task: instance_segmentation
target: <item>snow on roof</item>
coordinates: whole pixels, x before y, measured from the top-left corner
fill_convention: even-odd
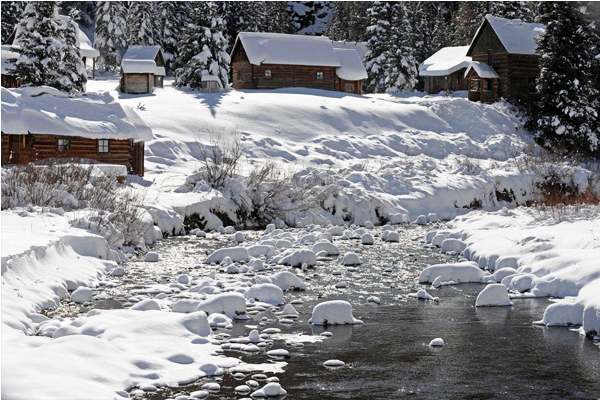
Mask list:
[[[329,38],[322,36],[311,36],[287,34],[269,33],[258,33],[242,32],[237,35],[236,44],[240,41],[246,53],[251,64],[257,65],[266,64],[277,64],[296,65],[340,67],[341,63],[335,53],[333,47]]]
[[[538,23],[528,23],[518,19],[507,19],[493,16],[488,14],[485,18],[497,35],[508,53],[517,54],[527,54],[531,55],[536,54],[537,45],[536,40],[539,35],[545,32],[545,25]],[[471,48],[474,42],[485,23],[485,20],[478,30],[471,44]]]
[[[335,49],[339,48],[342,49],[352,49],[356,50],[361,60],[365,60],[368,50],[367,43],[365,42],[338,41],[337,41],[332,41],[332,44]]]
[[[477,74],[481,78],[499,78],[499,76],[493,68],[487,64],[482,62],[475,61],[471,62],[466,71],[464,76],[467,77],[472,68]]]
[[[5,74],[9,75],[10,73],[9,69],[10,69],[14,66],[13,60],[17,59],[19,56],[14,47],[9,45],[1,45],[1,74]]]
[[[454,47],[447,47],[443,48],[428,58],[419,65],[419,75],[424,76],[443,76],[448,75],[460,70],[460,69],[468,67],[472,59],[472,58],[465,55],[470,46],[458,46]]]
[[[220,79],[218,76],[214,75],[202,75],[201,81],[203,82],[207,82],[211,81],[218,82],[220,85],[221,83]]]
[[[123,57],[121,65],[124,73],[151,73],[157,75],[165,75],[163,67],[157,67],[155,59],[160,51],[162,55],[161,47],[157,45],[151,46],[132,45],[128,47],[127,51]]]
[[[79,26],[77,23],[78,29],[78,34],[80,53],[82,57],[93,58],[99,57],[100,52],[94,48],[90,39],[85,33]]]
[[[355,49],[349,49],[335,48],[334,50],[341,63],[341,67],[336,68],[336,74],[339,78],[350,81],[362,80],[367,78],[367,72],[363,63],[358,53]]]
[[[78,136],[95,139],[103,138],[118,139],[132,139],[139,141],[152,139],[152,133],[149,128],[133,110],[125,110],[111,92],[88,93],[83,95],[71,95],[50,87],[25,87],[18,89],[1,88],[1,129],[4,134],[26,134],[30,133],[71,136]]]

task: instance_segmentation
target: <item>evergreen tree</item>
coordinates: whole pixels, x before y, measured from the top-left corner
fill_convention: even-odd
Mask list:
[[[469,1],[465,2],[461,2],[458,11],[454,14],[453,29],[453,45],[460,46],[469,45],[478,29],[484,21],[485,17],[490,11],[490,7],[491,3],[483,2],[476,2]]]
[[[293,33],[294,29],[293,22],[288,9],[287,2],[283,1],[267,1],[265,4],[265,20],[263,30],[261,31],[279,33]],[[230,46],[233,46],[234,43],[230,41]]]
[[[402,2],[396,2],[392,7],[392,23],[393,31],[391,45],[387,59],[385,84],[386,88],[386,92],[396,92],[406,90],[414,90],[417,83],[417,63],[414,56],[413,35],[409,14],[406,3]]]
[[[178,51],[177,45],[182,28],[187,25],[187,20],[189,17],[189,3],[178,1],[159,1],[155,7],[155,18],[156,24],[155,29],[156,37],[156,41],[162,48],[165,59],[165,68],[168,75],[173,73],[175,61]]]
[[[126,34],[127,32],[127,10],[125,2],[115,1],[98,1],[96,13],[97,17],[95,32],[94,47],[100,51],[99,67],[105,71],[116,71],[120,68],[121,58],[121,53],[127,46]]]
[[[1,40],[2,44],[5,44],[13,33],[22,16],[26,3],[23,1],[3,1],[1,4]]]
[[[197,2],[201,4],[194,6],[192,13],[192,20],[184,30],[180,42],[183,47],[178,60],[179,67],[176,72],[175,86],[187,86],[193,89],[201,89],[201,80],[203,75],[210,75],[217,76],[225,89],[229,83],[228,75],[230,59],[226,50],[228,46],[224,33],[224,22],[219,12],[219,6],[215,3],[210,3]]]
[[[447,13],[444,4],[437,3],[436,6],[437,10],[434,19],[432,34],[431,39],[431,52],[430,56],[441,49],[447,47],[451,45],[451,35],[450,26],[448,22],[446,17]]]
[[[85,90],[85,70],[79,53],[75,28],[71,23],[66,23],[59,17],[57,3],[37,1],[29,2],[18,25],[18,33],[15,38],[15,43],[18,47],[19,58],[15,61],[14,72],[15,76],[22,84],[38,86],[46,85],[70,92],[81,91]]]
[[[422,62],[436,51],[433,40],[433,36],[436,25],[431,21],[435,21],[438,9],[438,4],[434,2],[412,2],[407,5],[409,13],[405,22],[411,26],[412,30],[410,41],[414,50],[414,55],[418,62]]]
[[[597,81],[593,82],[595,64],[600,40],[592,24],[585,19],[579,8],[580,4],[568,2],[549,2],[542,5],[541,22],[546,25],[546,32],[539,37],[538,47],[541,73],[537,83],[538,98],[537,105],[537,138],[545,146],[568,153],[599,156],[600,126],[598,113],[600,109],[600,104]]]
[[[79,24],[89,27],[91,27],[95,19],[96,4],[92,1],[61,1],[60,4],[59,11],[61,15],[70,16],[73,20]]]
[[[233,46],[239,32],[259,32],[264,30],[269,31],[271,29],[264,29],[266,24],[266,7],[264,2],[238,1],[240,2],[222,2],[219,12],[224,22],[224,34],[229,46]],[[231,47],[226,50],[230,51]]]
[[[350,41],[350,21],[352,17],[351,14],[351,2],[343,2],[339,1],[333,3],[332,17],[327,26],[324,34],[333,40],[342,41]]]
[[[74,91],[81,92],[85,92],[87,78],[87,74],[79,48],[78,29],[77,23],[70,17],[62,19],[63,25],[61,28],[61,33],[64,39],[64,45],[62,61],[58,69],[58,79],[54,86],[58,89],[69,92]]]
[[[290,4],[290,14],[295,27],[294,33],[297,33],[311,35],[320,35],[324,33],[327,23],[330,21],[334,4],[334,1],[293,1],[288,3]]]
[[[526,22],[535,22],[538,6],[538,2],[516,1],[499,1],[491,3],[490,13],[496,16],[509,19],[520,19]]]
[[[135,1],[130,3],[127,21],[127,39],[128,45],[139,45],[146,46],[155,44],[155,34],[153,22],[153,10],[154,6],[153,2],[147,1]]]
[[[387,2],[378,2],[374,3],[368,11],[371,23],[367,30],[369,37],[367,44],[368,50],[366,57],[366,68],[368,73],[368,77],[365,86],[365,90],[376,93],[384,92],[386,88],[386,79],[389,51],[390,45],[393,37],[392,16],[393,11],[391,5]]]

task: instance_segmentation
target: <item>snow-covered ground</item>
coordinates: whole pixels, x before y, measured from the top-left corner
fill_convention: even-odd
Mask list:
[[[360,96],[336,92],[297,88],[268,91],[228,91],[211,95],[176,89],[167,81],[164,89],[157,88],[152,95],[119,95],[119,101],[134,108],[154,132],[155,139],[146,143],[146,180],[153,182],[149,197],[162,206],[186,214],[200,211],[200,203],[213,204],[203,209],[232,207],[221,196],[201,190],[190,190],[186,193],[172,193],[201,165],[202,153],[200,143],[209,144],[213,135],[239,133],[245,150],[240,172],[245,175],[256,165],[270,160],[279,163],[281,168],[296,172],[300,187],[322,187],[323,206],[309,212],[290,212],[282,218],[289,224],[329,221],[335,223],[349,221],[360,224],[379,217],[393,221],[393,214],[406,213],[414,220],[418,215],[433,212],[445,219],[466,213],[470,207],[498,208],[509,197],[514,205],[531,199],[533,177],[518,170],[515,161],[532,142],[528,134],[519,130],[519,119],[505,103],[488,105],[470,102],[460,92],[453,98],[418,94],[401,96],[379,95]],[[118,85],[115,80],[89,81],[88,91],[112,90]],[[497,192],[509,196],[498,199]]]

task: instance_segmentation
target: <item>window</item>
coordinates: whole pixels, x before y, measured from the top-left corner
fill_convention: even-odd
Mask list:
[[[69,150],[70,146],[70,139],[58,139],[58,151],[60,151],[60,152]]]
[[[480,79],[471,79],[470,82],[469,87],[469,91],[474,92],[478,92],[479,90]]]
[[[243,81],[243,70],[242,72],[241,70],[237,72],[237,80],[239,81]]]
[[[487,59],[488,57],[487,63],[489,66],[493,66],[494,62],[494,53],[493,49],[488,49],[487,52]]]
[[[493,79],[487,79],[487,90],[489,91],[493,91]]]
[[[346,83],[345,86],[345,92],[354,92],[354,84],[352,83]]]
[[[272,75],[272,71],[270,69],[266,69],[268,70],[265,70],[265,77],[271,77]]]
[[[324,73],[325,72],[320,71],[316,72],[316,79],[319,80],[323,80],[324,78]]]
[[[98,153],[109,153],[110,151],[109,143],[109,139],[99,139],[98,142]]]

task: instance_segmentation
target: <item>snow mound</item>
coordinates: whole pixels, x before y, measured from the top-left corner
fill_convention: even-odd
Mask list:
[[[92,289],[87,287],[80,287],[71,294],[71,300],[77,303],[83,303],[90,302],[92,298]]]
[[[441,338],[436,338],[432,340],[431,340],[429,344],[430,347],[443,347],[445,344],[444,340]]]
[[[497,283],[495,284],[489,284],[481,291],[477,297],[476,302],[476,307],[485,306],[510,306],[514,304],[509,299],[506,286]]]
[[[244,295],[240,293],[221,293],[209,298],[209,299],[203,301],[197,305],[197,310],[205,312],[209,314],[216,313],[223,314],[230,318],[243,318],[246,313],[246,304]]]
[[[283,290],[280,287],[270,283],[265,283],[261,284],[256,284],[252,286],[246,291],[245,296],[246,299],[253,299],[257,301],[278,305],[286,303],[285,302]]]
[[[250,260],[249,255],[247,249],[243,247],[234,247],[232,248],[224,248],[216,250],[203,262],[206,264],[217,263],[221,263],[228,256],[233,262],[246,262]]]
[[[295,289],[306,290],[306,285],[304,281],[291,272],[287,271],[282,271],[277,273],[270,276],[257,276],[255,279],[257,284],[264,283],[271,283],[279,287],[284,291]]]
[[[347,252],[343,257],[341,261],[341,264],[345,266],[353,266],[362,264],[362,261],[356,253],[351,252]]]
[[[484,275],[484,273],[475,262],[461,262],[460,263],[440,264],[430,266],[421,272],[419,279],[419,283],[432,283],[439,276],[443,284],[450,284],[476,282],[480,282]]]
[[[331,359],[333,360],[328,360],[323,363],[323,366],[331,368],[338,368],[342,367],[346,365],[343,361],[335,359]]]
[[[320,303],[313,308],[312,315],[308,322],[317,325],[331,325],[354,324],[362,324],[362,321],[354,318],[352,314],[352,306],[349,302],[340,300],[333,300]]]
[[[267,384],[262,388],[252,393],[251,396],[257,398],[272,397],[283,396],[287,394],[287,391],[283,389],[279,383],[275,382],[272,382]]]

